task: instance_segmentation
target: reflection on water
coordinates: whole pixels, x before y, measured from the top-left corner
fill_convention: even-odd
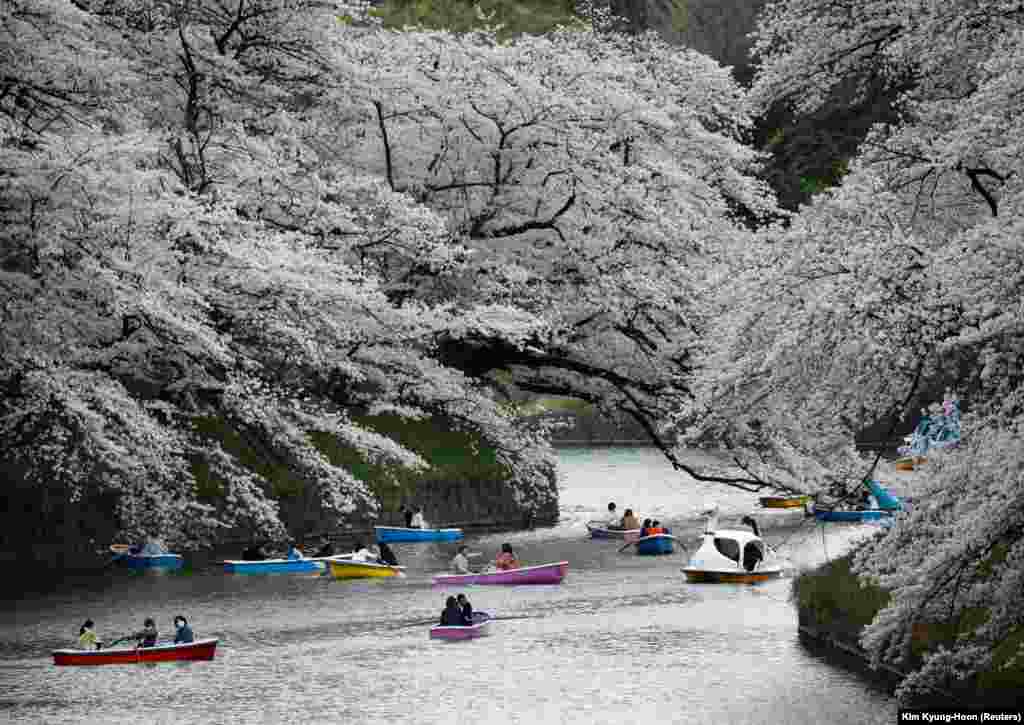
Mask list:
[[[212,564],[184,575],[148,576],[115,571],[85,579],[59,581],[50,591],[0,603],[0,721],[18,723],[370,723],[613,723],[646,718],[657,722],[727,723],[892,723],[895,711],[891,698],[855,675],[832,665],[799,645],[787,580],[755,586],[687,584],[680,571],[685,554],[646,558],[618,551],[621,543],[587,541],[583,521],[603,512],[609,499],[667,523],[685,537],[697,532],[699,509],[712,499],[720,504],[725,524],[751,510],[756,497],[740,492],[691,488],[652,451],[641,449],[563,450],[563,521],[555,528],[469,537],[469,548],[490,558],[506,539],[526,563],[569,560],[570,574],[561,586],[472,587],[465,590],[477,609],[520,618],[493,622],[490,637],[455,643],[429,640],[427,632],[450,590],[431,586],[430,576],[444,567],[455,545],[396,545],[394,549],[409,574],[401,579],[343,582],[318,577],[225,575]],[[197,634],[221,639],[214,662],[90,668],[53,667],[50,650],[71,645],[83,620],[92,617],[107,639],[136,629],[150,615],[167,634],[176,613],[188,616]],[[779,518],[765,537],[794,562],[807,565],[824,558],[820,531]],[[860,528],[830,528],[826,545],[834,556]]]

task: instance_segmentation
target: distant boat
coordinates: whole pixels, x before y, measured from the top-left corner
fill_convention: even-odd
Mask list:
[[[380,578],[399,576],[402,572],[403,567],[389,565],[372,562],[364,562],[338,557],[327,559],[328,568],[332,577],[339,579]]]
[[[925,460],[922,456],[917,458],[911,457],[905,457],[897,460],[894,465],[896,470],[901,471],[911,471],[915,470],[915,467],[924,464]]]
[[[603,521],[587,521],[587,527],[591,539],[633,539],[634,541],[640,538],[640,528],[607,528]]]
[[[865,482],[878,504],[876,508],[865,509],[833,510],[825,508],[816,508],[815,516],[819,521],[840,522],[864,522],[884,520],[890,518],[898,511],[902,510],[903,504],[900,498],[893,495],[877,481],[870,480]]]
[[[429,635],[431,639],[441,639],[457,641],[480,637],[489,634],[490,616],[487,612],[473,612],[473,625],[452,626],[444,625],[438,625],[431,627]]]
[[[836,522],[864,522],[885,520],[891,518],[895,513],[890,510],[875,509],[855,510],[838,510],[816,509],[815,516],[819,521]]]
[[[463,539],[463,531],[459,528],[431,529],[423,529],[399,527],[374,526],[377,543],[400,543],[442,541],[457,541]]]
[[[800,508],[804,508],[811,500],[811,496],[807,495],[802,495],[798,496],[776,496],[760,497],[759,501],[761,506],[765,508],[783,509]]]
[[[223,562],[225,573],[238,574],[270,574],[293,573],[322,573],[326,568],[325,558],[302,558],[300,559],[232,560],[227,560]]]
[[[216,637],[183,644],[166,644],[143,648],[137,647],[110,649],[88,650],[67,649],[57,650],[52,653],[55,665],[64,666],[87,666],[148,663],[187,660],[214,660],[216,646],[219,641]]]
[[[638,539],[640,534],[640,529],[609,529],[604,522],[587,522],[586,525],[592,539]]]
[[[639,555],[656,555],[669,554],[673,553],[675,537],[669,534],[660,533],[641,537],[636,541],[636,553]]]
[[[481,585],[500,585],[559,584],[568,572],[568,561],[551,563],[514,569],[492,571],[474,574],[443,574],[435,576],[433,581],[434,585],[450,585],[459,586],[476,584]]]
[[[114,544],[109,547],[110,551],[115,554],[113,562],[123,565],[129,568],[138,570],[147,569],[178,570],[184,566],[184,558],[180,555],[168,552],[156,554],[141,554],[141,547],[135,547],[124,544]]]
[[[760,537],[743,530],[718,530],[712,533],[704,533],[701,545],[682,570],[689,582],[696,583],[757,583],[780,577],[784,570],[772,551]]]

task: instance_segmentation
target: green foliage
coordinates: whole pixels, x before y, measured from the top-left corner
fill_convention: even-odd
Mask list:
[[[511,475],[507,468],[498,462],[493,448],[482,443],[478,435],[454,429],[449,422],[437,419],[425,420],[410,420],[388,415],[358,417],[356,422],[401,443],[405,447],[416,452],[431,465],[431,469],[423,472],[370,462],[364,453],[341,442],[333,435],[323,432],[315,432],[310,435],[316,446],[331,463],[349,470],[354,476],[367,483],[385,511],[397,510],[402,503],[416,497],[416,492],[435,483],[456,481],[466,484],[509,479]]]
[[[820,626],[855,634],[862,628],[871,623],[878,611],[889,602],[889,593],[873,585],[862,585],[858,578],[851,570],[852,554],[831,561],[812,571],[804,572],[793,580],[792,589],[793,597],[800,609],[812,611],[814,620]]]
[[[568,0],[549,2],[542,0],[482,0],[478,2],[463,0],[388,0],[383,5],[374,10],[374,14],[383,20],[386,27],[398,28],[412,26],[464,32],[488,26],[501,26],[501,36],[506,37],[522,34],[540,34],[551,30],[560,25],[570,25],[580,21],[574,13],[574,3]]]
[[[304,481],[294,474],[285,462],[276,461],[268,449],[220,416],[204,416],[193,419],[194,429],[200,437],[217,442],[223,449],[234,457],[240,465],[254,472],[269,482],[273,496],[277,498],[297,497],[305,491]],[[209,467],[193,461],[192,469],[197,481],[197,493],[209,498],[223,494],[223,486],[209,471]]]

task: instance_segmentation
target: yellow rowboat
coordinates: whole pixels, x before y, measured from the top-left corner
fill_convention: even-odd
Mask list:
[[[788,508],[804,508],[811,500],[811,496],[807,495],[784,497],[779,496],[761,497],[759,500],[762,507],[767,508],[785,509]]]
[[[393,566],[371,562],[361,562],[348,559],[327,559],[330,574],[336,579],[349,579],[393,577],[402,575],[403,567]]]

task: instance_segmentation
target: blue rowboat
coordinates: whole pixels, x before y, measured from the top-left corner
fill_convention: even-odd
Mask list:
[[[242,574],[268,574],[291,573],[320,573],[324,571],[326,566],[324,559],[304,558],[302,559],[270,559],[257,561],[227,560],[223,562],[225,573]]]
[[[457,541],[463,539],[463,532],[460,528],[437,529],[423,529],[381,526],[374,526],[377,543],[398,543],[439,541],[444,542]]]
[[[156,569],[173,570],[182,569],[184,562],[183,557],[177,554],[167,553],[168,554],[152,555],[128,554],[120,556],[117,560],[129,568],[141,570],[144,569]]]
[[[838,522],[859,522],[878,521],[887,519],[893,516],[893,511],[876,509],[870,509],[868,510],[815,510],[815,516],[819,521]]]
[[[639,538],[636,543],[637,554],[642,555],[657,555],[674,553],[674,537],[669,534],[655,534]]]

